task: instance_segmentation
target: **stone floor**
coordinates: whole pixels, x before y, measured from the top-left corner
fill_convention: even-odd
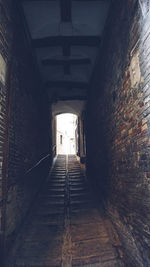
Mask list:
[[[67,156],[59,155],[57,159],[54,167],[48,180],[40,194],[35,206],[30,217],[25,224],[18,241],[17,249],[10,259],[6,267],[69,267],[73,266],[80,267],[114,267],[125,266],[123,263],[123,256],[121,244],[108,218],[101,213],[87,185],[85,176],[75,156]]]

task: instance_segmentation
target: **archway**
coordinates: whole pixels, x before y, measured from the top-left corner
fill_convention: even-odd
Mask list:
[[[57,155],[60,154],[76,154],[77,152],[77,127],[78,119],[77,115],[76,115],[72,113],[65,113],[56,116],[56,151]]]

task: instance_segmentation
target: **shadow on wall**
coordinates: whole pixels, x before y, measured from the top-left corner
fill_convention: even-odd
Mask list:
[[[106,203],[109,198],[110,190],[110,184],[108,166],[109,168],[108,156],[108,152],[106,144],[106,140],[105,136],[102,131],[102,128],[100,129],[101,131],[100,132],[96,132],[96,127],[94,119],[92,122],[92,127],[88,128],[88,131],[87,136],[88,134],[87,143],[87,176],[92,186],[93,190],[97,192],[97,196],[101,204],[105,202]],[[95,156],[95,147],[98,148]],[[89,121],[89,117],[88,115],[88,119]]]
[[[16,190],[17,190],[17,195],[19,195],[19,201],[23,200],[24,204],[24,208],[22,209],[21,207],[20,211],[20,215],[19,213],[18,216],[22,216],[21,223],[16,226],[14,231],[9,233],[9,227],[7,230],[6,251],[6,255],[13,246],[13,243],[20,230],[21,230],[24,219],[24,217],[27,217],[31,210],[34,203],[36,203],[36,198],[48,175],[51,165],[51,156],[50,154],[45,157],[41,159],[38,163],[27,172],[18,183]],[[12,214],[12,210],[10,211],[12,215],[12,216],[8,218],[10,221],[10,226],[11,224],[15,218],[16,214],[15,213],[15,206]],[[8,208],[6,212],[9,212]],[[8,220],[8,224],[9,226],[9,222]]]

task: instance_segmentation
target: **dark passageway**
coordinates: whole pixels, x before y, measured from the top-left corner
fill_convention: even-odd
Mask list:
[[[87,186],[85,175],[79,164],[75,156],[71,155],[67,156],[59,155],[49,178],[42,189],[34,208],[19,237],[14,253],[13,257],[8,265],[17,267],[26,266],[47,266],[51,267],[60,266],[94,266],[111,267],[116,266],[120,267],[124,265],[121,259],[123,257],[121,249],[121,245],[117,236],[114,231],[110,222],[98,208]]]
[[[150,0],[0,0],[0,267],[117,267],[121,266],[134,267],[150,267],[150,261]],[[67,121],[63,120],[63,129],[59,128],[57,118],[66,114],[72,114],[73,133],[68,134],[69,128]],[[65,138],[69,142],[66,149],[62,148]]]

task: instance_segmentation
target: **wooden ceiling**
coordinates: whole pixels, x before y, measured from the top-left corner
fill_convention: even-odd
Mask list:
[[[86,99],[86,91],[94,66],[100,46],[105,23],[108,14],[109,4],[110,0],[40,0],[21,0],[21,4],[24,12],[24,16],[32,39],[32,44],[36,54],[38,65],[45,87],[49,92],[50,94],[55,92],[59,100],[59,93],[61,90],[61,97],[67,98],[67,93],[69,90],[69,100],[71,96],[71,90],[73,90],[73,99],[85,97]],[[75,95],[75,89],[77,89],[77,95]],[[62,91],[64,91],[64,96],[62,95]]]

